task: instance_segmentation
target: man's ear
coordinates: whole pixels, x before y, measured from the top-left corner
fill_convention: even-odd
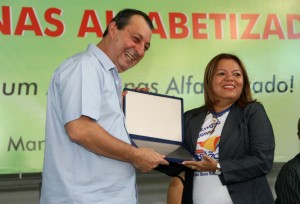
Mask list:
[[[109,36],[114,36],[115,34],[118,29],[115,21],[112,21],[108,26],[108,32]]]

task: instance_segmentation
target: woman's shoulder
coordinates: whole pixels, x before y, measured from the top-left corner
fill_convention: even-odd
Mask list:
[[[207,112],[208,109],[204,106],[203,106],[189,110],[184,113],[185,116],[189,115],[190,116],[195,116],[203,112]]]
[[[264,107],[262,103],[258,102],[253,102],[249,104],[243,109],[243,115],[246,117],[255,117],[253,116],[260,118],[268,118],[266,109]]]
[[[192,120],[195,118],[197,118],[202,115],[206,115],[206,114],[208,110],[205,106],[203,106],[189,110],[184,113],[184,118],[185,122]]]
[[[245,111],[264,111],[264,107],[262,103],[258,102],[254,101],[256,102],[249,103],[245,108]]]

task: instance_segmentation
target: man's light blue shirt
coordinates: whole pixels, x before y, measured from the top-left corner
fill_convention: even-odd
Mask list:
[[[86,51],[77,54],[69,58],[57,69],[52,77],[48,92],[47,108],[46,131],[46,140],[41,199],[41,204],[52,204],[64,203],[81,204],[85,203],[94,204],[133,204],[137,203],[135,170],[132,164],[104,157],[91,152],[70,140],[65,131],[64,125],[69,122],[79,118],[82,115],[88,116],[94,120],[113,136],[129,144],[130,142],[124,123],[124,115],[120,104],[121,98],[121,81],[114,64],[111,61],[100,49],[94,45],[89,45]]]

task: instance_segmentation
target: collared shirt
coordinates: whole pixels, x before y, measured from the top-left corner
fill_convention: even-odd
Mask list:
[[[135,169],[131,164],[101,156],[91,152],[70,140],[65,131],[64,125],[69,122],[79,118],[82,115],[92,118],[112,135],[117,138],[129,144],[130,142],[125,126],[124,115],[121,106],[120,79],[115,66],[107,56],[97,47],[93,45],[89,45],[86,51],[77,54],[69,58],[57,69],[52,77],[48,92],[46,130],[46,140],[41,199],[41,204],[73,203],[106,204],[133,204],[137,203],[135,183]]]

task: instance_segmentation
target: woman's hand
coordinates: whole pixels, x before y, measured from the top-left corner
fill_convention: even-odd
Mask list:
[[[187,167],[197,171],[208,171],[215,172],[217,168],[217,161],[210,157],[206,155],[203,155],[203,157],[202,161],[184,161],[182,164]]]

